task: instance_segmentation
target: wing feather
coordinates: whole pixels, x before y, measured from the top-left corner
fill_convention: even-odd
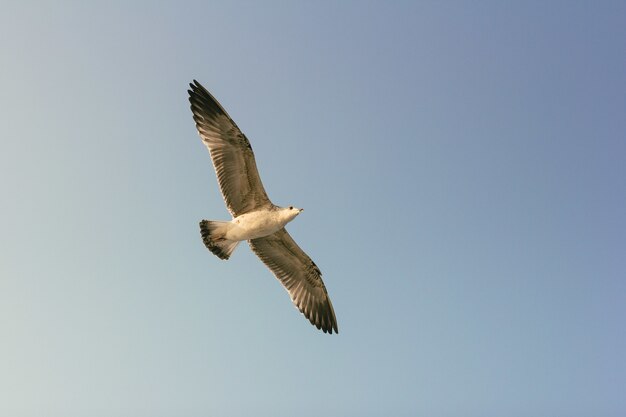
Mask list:
[[[191,108],[198,132],[202,140],[209,150],[221,191],[228,209],[234,217],[261,208],[272,206],[260,178],[256,164],[252,148],[248,140],[223,108],[211,94],[198,82],[194,80],[188,91]]]
[[[300,248],[284,228],[271,235],[249,241],[250,246],[255,253],[274,274],[288,292],[293,303],[313,325],[327,333],[338,333],[338,328],[334,310],[321,276],[321,271],[305,252]]]

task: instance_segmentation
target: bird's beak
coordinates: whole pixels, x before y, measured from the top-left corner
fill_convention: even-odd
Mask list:
[[[299,213],[300,213],[305,210],[302,208],[300,210],[299,208]]]

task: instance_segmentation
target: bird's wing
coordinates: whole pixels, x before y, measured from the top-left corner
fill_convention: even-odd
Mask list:
[[[283,227],[282,229],[268,236],[250,240],[249,243],[252,249],[256,254],[275,275],[288,292],[294,304],[313,325],[327,333],[338,332],[337,322],[332,304],[322,279],[320,270],[310,258],[295,242]]]
[[[233,216],[237,216],[260,208],[272,206],[261,181],[256,164],[253,151],[248,140],[218,102],[201,84],[194,80],[188,93],[194,120],[201,139],[209,150],[214,166],[221,191],[227,206]]]

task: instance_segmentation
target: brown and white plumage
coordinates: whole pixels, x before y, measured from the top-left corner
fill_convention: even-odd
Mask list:
[[[247,240],[252,250],[274,274],[288,292],[294,304],[312,324],[326,333],[339,332],[333,307],[322,279],[320,270],[305,252],[298,246],[283,227],[303,210],[292,207],[277,207],[270,201],[260,179],[251,145],[246,137],[218,102],[201,84],[194,80],[189,91],[189,99],[194,120],[200,136],[210,153],[224,200],[233,217],[232,221],[224,222],[203,220],[200,224],[203,239],[207,248],[222,259],[228,259],[240,240]]]
[[[288,292],[293,302],[309,321],[319,329],[332,333],[332,328],[336,333],[338,330],[334,310],[321,277],[321,272],[315,263],[310,258],[296,243],[284,228],[266,237],[249,240],[250,247],[274,274]]]
[[[199,83],[194,80],[194,84],[190,84],[189,97],[194,120],[198,131],[202,140],[209,150],[223,197],[229,210],[234,217],[262,207],[270,207],[272,204],[267,195],[260,179],[251,145],[246,137],[213,96]]]

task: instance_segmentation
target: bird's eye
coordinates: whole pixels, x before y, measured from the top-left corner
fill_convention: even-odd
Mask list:
[[[289,209],[292,210],[293,210],[293,206],[289,206]]]

